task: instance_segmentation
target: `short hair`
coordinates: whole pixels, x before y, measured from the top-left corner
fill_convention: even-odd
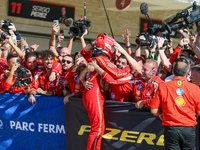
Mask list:
[[[118,59],[121,58],[126,59],[127,61],[127,59],[124,54],[121,54],[118,58]]]
[[[11,53],[7,55],[7,62],[10,63],[10,59],[15,57],[19,57],[17,56],[19,55]]]
[[[27,53],[26,53],[25,57],[25,61],[27,61],[27,59],[31,57],[35,57],[37,60],[37,54],[34,52],[29,52]]]
[[[156,72],[158,68],[158,64],[157,61],[156,61],[153,59],[147,59],[145,63],[145,64],[148,63],[152,63],[154,67],[154,68]]]
[[[184,57],[190,64],[191,66],[195,64],[194,59],[193,61],[192,57],[183,55],[182,53],[180,56],[180,57]]]
[[[192,50],[188,49],[184,49],[183,51],[182,49],[182,53],[187,53],[189,57],[193,57],[195,54]]]
[[[67,56],[67,57],[71,57],[73,62],[74,62],[74,57],[72,55],[68,54],[66,55],[64,55],[63,58]]]
[[[74,54],[73,61],[74,62],[75,62],[76,56],[79,54],[79,56],[84,58],[85,60],[85,57],[79,53],[77,52]]]
[[[200,65],[198,64],[199,65],[195,65],[191,66],[191,71],[195,71],[199,73],[200,73]]]
[[[42,59],[50,57],[50,56],[53,57],[54,60],[55,56],[54,53],[50,50],[42,50],[40,54],[41,54],[41,57]]]
[[[146,62],[146,61],[143,56],[139,56],[134,59],[136,60],[137,59],[141,60],[143,64]]]
[[[174,75],[177,76],[185,76],[189,70],[189,64],[184,63],[187,65],[185,65],[181,67],[180,67],[179,63],[180,61],[177,62],[175,62],[175,64],[173,68]]]
[[[118,57],[117,61],[118,60],[121,58],[126,59],[127,63],[127,67],[129,64],[129,63],[125,55],[123,54],[122,54]]]

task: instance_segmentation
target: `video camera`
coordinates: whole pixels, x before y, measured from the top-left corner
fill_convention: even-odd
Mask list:
[[[150,22],[153,27],[148,27],[146,31],[139,34],[138,38],[136,39],[136,43],[140,45],[141,46],[150,46],[148,47],[153,48],[155,44],[155,42],[158,42],[158,40],[156,36],[158,33],[159,32],[165,32],[166,28],[162,26],[160,29],[158,26],[154,26],[148,14],[148,5],[146,3],[142,3],[140,6],[140,10],[143,15],[148,16]],[[169,44],[170,40],[168,37],[169,36],[164,36],[164,42],[163,46],[165,46]],[[142,39],[140,39],[140,36],[144,35],[142,36],[144,36],[146,40]]]
[[[197,5],[196,1],[194,1],[193,5],[190,6],[182,10],[184,11],[180,12],[177,12],[179,13],[170,16],[166,18],[162,21],[163,25],[165,25],[166,28],[169,33],[173,32],[171,31],[176,31],[177,29],[181,29],[183,27],[189,27],[190,30],[193,35],[193,27],[195,22],[198,28],[198,24],[197,24],[200,20],[200,6]],[[176,23],[173,22],[175,22],[179,19],[182,18],[185,20],[181,21],[180,21]],[[192,11],[189,11],[190,8],[192,8]]]
[[[80,17],[82,18],[78,20],[74,20],[71,18],[66,19],[65,22],[64,22],[67,27],[69,27],[70,27],[70,28],[68,33],[70,34],[68,35],[75,36],[82,36],[84,33],[86,28],[87,30],[91,25],[91,21],[88,19],[86,19],[86,2],[84,2],[84,17]],[[71,28],[70,26],[72,26]]]
[[[141,46],[150,46],[148,47],[153,48],[155,44],[155,42],[158,42],[157,37],[154,35],[152,35],[147,32],[142,32],[142,34],[141,32],[136,40],[136,43],[140,45]],[[138,38],[143,35],[144,36],[146,40]]]
[[[74,36],[82,36],[85,31],[85,29],[88,29],[91,25],[91,21],[87,19],[82,18],[78,20],[73,20],[73,25],[74,26],[70,27],[69,31],[69,35]]]

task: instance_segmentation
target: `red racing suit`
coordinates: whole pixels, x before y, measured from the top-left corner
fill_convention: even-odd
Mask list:
[[[101,140],[105,130],[104,115],[104,109],[103,104],[104,106],[104,100],[105,100],[103,96],[101,82],[101,77],[96,71],[92,71],[94,72],[91,72],[86,75],[86,79],[91,79],[87,81],[89,81],[93,83],[93,87],[89,90],[85,89],[83,95],[83,103],[85,107],[88,112],[88,115],[90,120],[91,128],[91,132],[90,130],[87,146],[87,150],[100,150],[101,146]],[[102,69],[103,69],[114,78],[121,78],[129,75],[130,69],[129,71],[121,69],[117,69],[115,65],[113,65],[107,57],[103,56],[97,56],[99,57],[95,57],[95,58]],[[82,51],[81,54],[83,54],[87,60],[87,62],[90,58],[90,52],[86,52]]]
[[[91,128],[91,132],[90,130],[87,146],[87,150],[100,150],[101,146],[101,140],[105,130],[104,115],[103,107],[105,98],[104,100],[103,94],[101,89],[102,89],[100,82],[101,82],[101,76],[95,71],[94,71],[87,74],[86,79],[91,79],[87,81],[89,81],[93,83],[93,86],[91,90],[84,89],[82,100],[83,98],[83,103],[88,113],[88,115],[90,120]]]
[[[145,83],[141,78],[139,79],[134,80],[134,84],[133,91],[132,93],[136,103],[137,103],[137,102],[142,100],[143,102],[143,106],[146,107],[150,108],[151,106],[152,98],[154,97],[159,84],[164,82],[159,78],[160,77],[154,76],[152,80],[149,84]]]
[[[53,96],[61,96],[63,91],[63,83],[61,79],[62,79],[60,74],[58,72],[56,75],[56,80],[55,80],[52,82],[49,81],[49,77],[46,77],[46,75],[45,68],[41,71],[40,69],[34,73],[33,80],[31,87],[31,90],[29,91],[35,91],[40,87],[42,90],[47,91],[51,91]]]
[[[123,78],[117,79],[112,78],[108,73],[104,72],[102,76],[103,79],[110,84],[110,93],[109,91],[110,97],[111,99],[117,101],[126,102],[130,99],[132,98],[132,91],[134,80],[135,79],[137,78],[135,77],[131,74]]]

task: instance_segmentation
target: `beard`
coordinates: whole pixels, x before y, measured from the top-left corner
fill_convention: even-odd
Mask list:
[[[80,74],[86,67],[85,63],[84,65],[82,65],[77,68],[77,72]]]
[[[119,69],[125,69],[121,66],[119,65],[115,66]]]

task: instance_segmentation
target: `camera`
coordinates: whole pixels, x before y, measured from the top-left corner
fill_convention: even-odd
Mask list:
[[[4,41],[5,40],[7,35],[9,35],[5,32],[1,33],[0,32],[1,41]]]
[[[158,40],[156,36],[154,35],[152,35],[147,32],[143,32],[139,34],[138,39],[136,39],[136,43],[140,45],[141,46],[150,46],[148,47],[153,48],[155,44],[155,42],[158,42]],[[139,37],[143,35],[144,36],[146,40],[140,39]]]
[[[69,31],[69,35],[74,36],[82,36],[85,31],[85,29],[88,29],[91,25],[91,21],[87,19],[82,18],[76,21],[76,20],[73,21],[73,25],[74,26],[70,27]]]
[[[2,30],[5,31],[9,30],[8,27],[9,26],[11,25],[12,21],[9,19],[5,20],[4,21],[4,22],[2,26]]]
[[[31,74],[29,74],[27,69],[23,66],[21,66],[17,68],[17,78],[16,83],[17,87],[22,87],[22,85],[26,83],[27,84],[31,84],[32,83],[31,80]]]
[[[33,75],[29,74],[29,72],[24,66],[20,66],[19,68],[18,66],[16,73],[17,71],[17,78],[15,82],[15,83],[17,86],[18,87],[22,87],[22,85],[26,83],[27,84],[33,83],[32,82],[31,78],[32,76]],[[17,59],[17,61],[16,65],[20,64],[20,59]]]
[[[197,5],[195,1],[194,1],[193,5],[190,6],[186,8],[181,12],[179,12],[176,14],[171,18],[169,16],[169,22],[166,24],[166,28],[169,33],[173,32],[171,31],[176,31],[177,29],[181,29],[183,27],[189,27],[189,28],[191,31],[193,35],[193,26],[195,22],[198,27],[197,23],[200,21],[200,6]],[[180,22],[174,23],[175,22],[180,18],[181,18],[185,19],[182,21],[178,21]],[[192,11],[189,11],[187,10],[191,8],[192,6]]]

